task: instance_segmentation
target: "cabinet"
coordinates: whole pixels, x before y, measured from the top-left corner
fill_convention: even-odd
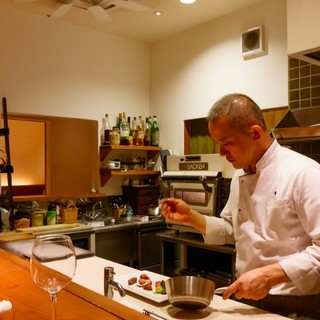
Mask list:
[[[100,162],[102,163],[108,159],[114,154],[118,153],[122,154],[125,153],[129,154],[135,152],[145,152],[146,154],[147,161],[152,160],[156,162],[159,156],[162,149],[161,147],[141,146],[123,146],[121,145],[117,146],[113,145],[111,146],[100,146]],[[100,187],[104,186],[112,176],[134,176],[155,177],[160,175],[160,171],[156,170],[129,170],[125,171],[121,170],[113,170],[104,168],[100,168]]]
[[[133,209],[134,214],[139,215],[148,215],[148,209],[149,205],[158,206],[158,200],[160,191],[160,187],[157,185],[137,185],[135,186],[122,186],[123,194],[124,198],[128,201],[130,205]]]
[[[2,98],[2,109],[4,127],[0,129],[0,136],[4,136],[5,144],[5,151],[1,150],[4,155],[4,159],[1,155],[2,162],[0,166],[0,173],[6,173],[7,175],[8,186],[6,194],[2,193],[1,196],[1,206],[7,208],[10,213],[10,224],[12,231],[14,228],[13,205],[12,181],[12,176],[13,168],[11,164],[10,156],[9,133],[8,123],[6,98]],[[1,223],[1,213],[0,215],[0,225]]]
[[[133,223],[132,225],[125,228],[111,228],[107,231],[96,232],[95,238],[96,240],[96,248],[95,252],[96,256],[122,264],[133,266],[134,261],[137,259],[137,244],[136,237],[137,229]]]
[[[164,232],[167,228],[165,223],[160,222],[155,225],[149,225],[140,227],[137,233],[137,248],[138,250],[137,255],[137,259],[136,263],[134,267],[140,270],[146,270],[157,273],[161,273],[161,250],[160,241],[156,235],[160,232]]]

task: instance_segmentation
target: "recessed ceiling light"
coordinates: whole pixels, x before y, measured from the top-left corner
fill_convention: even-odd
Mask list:
[[[191,4],[197,1],[195,0],[181,0],[179,1],[183,4]]]
[[[162,12],[160,11],[154,11],[153,13],[155,14],[153,15],[160,16],[162,15]]]

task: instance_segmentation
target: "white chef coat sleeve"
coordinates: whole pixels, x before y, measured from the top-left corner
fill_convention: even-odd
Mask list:
[[[229,244],[234,244],[235,242],[232,219],[237,210],[238,197],[239,191],[239,184],[238,182],[239,176],[243,174],[243,170],[237,170],[234,175],[231,182],[230,188],[230,192],[228,200],[226,204],[221,213],[221,218],[217,217],[212,217],[206,216],[206,233],[203,237],[205,243],[208,244],[218,245]]]
[[[206,235],[203,235],[204,241],[207,244],[219,245],[230,244],[234,244],[233,228],[232,227],[231,223],[226,220],[223,218],[214,217],[210,217],[206,216]]]
[[[310,244],[295,254],[281,261],[280,264],[293,283],[305,294],[320,294],[320,200],[318,188],[320,177],[320,172],[319,168],[310,168],[299,177],[299,188],[296,194],[296,199],[294,199],[294,204],[296,208],[297,214],[300,220],[305,233],[310,237]]]

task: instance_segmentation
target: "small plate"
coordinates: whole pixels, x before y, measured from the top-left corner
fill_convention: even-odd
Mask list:
[[[121,284],[125,290],[126,290],[144,297],[158,303],[161,303],[168,300],[168,298],[167,294],[159,294],[155,293],[155,285],[157,281],[160,281],[169,279],[170,278],[162,275],[161,275],[148,271],[143,270],[141,271],[137,271],[133,273],[128,274],[121,276],[115,276],[115,281]],[[152,282],[152,286],[153,290],[152,291],[144,290],[139,284],[139,279],[141,274],[145,274],[149,277]],[[136,276],[138,281],[136,284],[130,285],[128,284],[128,280],[132,278]]]

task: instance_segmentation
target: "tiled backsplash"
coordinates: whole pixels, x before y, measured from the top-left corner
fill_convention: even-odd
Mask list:
[[[320,107],[320,66],[313,65],[298,59],[293,58],[289,58],[289,95],[288,97],[290,109],[304,108],[309,107]],[[291,149],[295,150],[312,158],[319,162],[320,162],[320,136],[319,141],[315,141],[307,143],[303,143],[291,145]]]
[[[313,65],[298,59],[293,58],[289,58],[289,103],[290,109],[302,108],[309,107],[320,106],[320,66]]]

